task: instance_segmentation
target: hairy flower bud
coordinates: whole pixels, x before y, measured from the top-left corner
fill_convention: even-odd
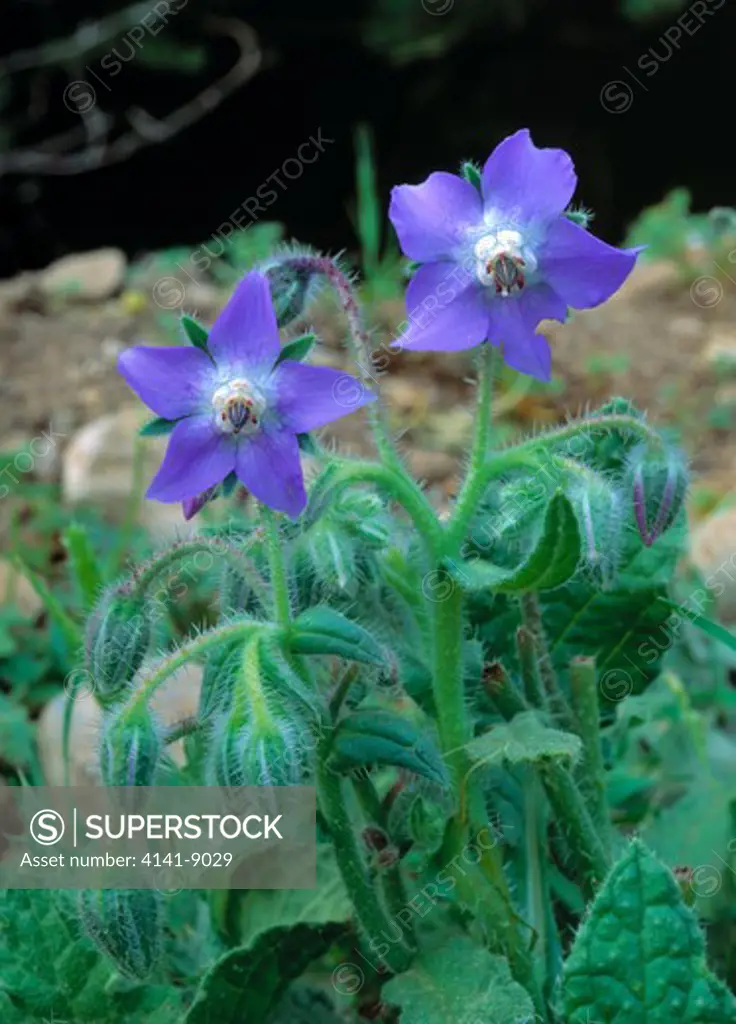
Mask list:
[[[624,506],[620,492],[602,475],[589,472],[576,477],[569,491],[569,496],[575,510],[580,531],[582,553],[581,568],[590,581],[604,589],[611,585],[617,569],[621,551],[624,519]]]
[[[102,779],[105,785],[119,787],[152,786],[162,751],[161,735],[150,711],[146,704],[136,704],[131,707],[109,714],[103,728],[100,764]],[[131,802],[135,801],[135,794],[131,794]]]
[[[668,446],[655,449],[647,445],[639,445],[630,455],[629,464],[632,480],[634,512],[639,533],[645,545],[650,546],[674,523],[683,505],[689,482],[689,476],[683,455],[675,447]]]
[[[270,716],[259,721],[239,710],[234,710],[216,723],[213,731],[208,768],[209,784],[225,787],[299,785],[303,780],[304,751],[300,736],[303,727],[281,716]]]
[[[322,273],[299,253],[286,252],[281,255],[277,255],[262,265],[261,269],[264,273],[268,281],[279,328],[284,328],[303,314],[312,301],[320,285]]]
[[[118,591],[111,594],[91,617],[86,640],[87,665],[94,687],[96,696],[101,704],[108,705],[120,698],[144,660],[152,636],[151,617],[142,600],[122,594]]]
[[[143,979],[148,977],[161,956],[163,927],[162,918],[162,896],[158,891],[149,889],[139,890],[84,890],[80,892],[78,907],[80,921],[84,930],[102,952],[112,961],[119,972],[130,979]]]

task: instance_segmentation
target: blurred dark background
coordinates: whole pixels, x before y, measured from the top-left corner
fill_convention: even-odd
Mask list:
[[[319,160],[281,190],[265,216],[285,223],[288,235],[333,250],[356,246],[350,211],[355,189],[353,129],[361,121],[374,129],[379,189],[386,202],[392,183],[419,181],[434,169],[454,170],[462,158],[482,160],[505,134],[528,125],[537,145],[559,145],[573,153],[580,179],[578,199],[596,211],[596,233],[616,243],[639,211],[679,184],[691,188],[695,210],[736,203],[727,134],[736,20],[733,0],[557,0],[352,0],[348,3],[293,0],[164,0],[128,5],[115,0],[7,0],[3,15],[0,91],[0,277],[43,265],[66,252],[116,244],[132,255],[166,246],[194,244],[207,237],[313,135],[329,139]],[[217,84],[238,62],[242,46],[256,70],[236,88]],[[191,104],[191,126],[178,128],[176,111]]]

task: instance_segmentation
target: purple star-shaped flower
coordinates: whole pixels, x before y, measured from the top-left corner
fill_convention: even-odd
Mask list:
[[[504,359],[511,367],[542,380],[550,380],[550,352],[546,339],[535,330],[542,319],[566,320],[568,307],[591,308],[605,301],[619,288],[634,266],[639,249],[619,250],[599,240],[564,215],[578,182],[571,159],[562,149],[537,149],[526,128],[503,140],[488,158],[482,172],[481,189],[456,175],[435,171],[420,186],[403,185],[393,188],[390,215],[406,257],[421,263],[407,290],[408,326],[395,343],[397,347],[420,350],[458,350],[473,347],[486,340],[504,343]]]
[[[243,279],[211,329],[207,343],[208,353],[199,348],[135,346],[120,354],[118,366],[125,380],[158,417],[176,421],[162,465],[147,491],[147,497],[168,503],[185,502],[185,509],[195,509],[196,500],[233,473],[258,500],[295,518],[307,503],[297,436],[321,427],[376,399],[360,382],[338,370],[279,359],[282,348],[267,278],[253,271]]]

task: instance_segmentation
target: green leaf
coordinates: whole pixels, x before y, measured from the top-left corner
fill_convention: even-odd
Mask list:
[[[445,563],[448,571],[463,589],[471,591],[494,590],[503,593],[516,593],[553,589],[562,585],[575,573],[580,557],[580,535],[576,517],[572,505],[562,493],[557,493],[552,498],[546,510],[543,529],[535,548],[522,564],[512,569],[507,569],[480,559],[473,562],[465,561],[449,561]]]
[[[282,348],[276,361],[276,366],[286,360],[300,362],[304,361],[309,354],[313,346],[317,340],[317,336],[312,333],[308,333],[285,344]]]
[[[387,711],[359,710],[343,718],[336,728],[330,748],[330,767],[339,772],[350,772],[356,769],[376,765],[389,765],[403,768],[443,786],[447,785],[447,777],[443,760],[430,738],[413,723],[403,716]]]
[[[684,606],[671,601],[664,597],[658,599],[671,610],[687,619],[704,632],[713,638],[721,642],[731,650],[736,651],[736,636],[720,624],[700,614],[696,613]]]
[[[82,604],[85,611],[91,610],[104,584],[97,563],[97,559],[85,527],[76,523],[72,523],[63,534],[63,542],[68,552],[73,576],[77,587],[82,599]]]
[[[296,654],[335,655],[365,664],[380,665],[385,664],[385,655],[380,645],[368,631],[333,609],[323,606],[316,606],[302,613],[293,621],[290,633],[290,648]]]
[[[51,591],[43,579],[22,562],[20,558],[15,558],[14,563],[19,572],[25,576],[41,600],[52,621],[58,626],[67,645],[69,654],[73,657],[77,653],[82,642],[82,631],[71,618],[56,597]]]
[[[637,839],[614,867],[594,901],[590,913],[579,931],[564,968],[563,995],[567,1024],[588,1024],[591,1020],[624,1021],[639,1024],[732,1024],[736,1021],[736,1001],[726,987],[710,972],[705,962],[704,940],[695,916],[683,901],[673,874]]]
[[[468,743],[466,749],[472,760],[482,762],[505,762],[511,764],[534,763],[548,759],[576,762],[581,754],[582,746],[580,738],[574,734],[547,727],[535,711],[518,713],[510,722],[498,725]]]
[[[187,338],[191,344],[200,349],[209,355],[208,342],[208,331],[197,321],[188,315],[184,314],[180,317],[180,321]]]
[[[157,417],[150,420],[139,429],[139,436],[147,437],[167,435],[172,432],[179,420],[167,420],[161,417]]]
[[[0,760],[6,764],[21,768],[26,768],[34,762],[33,731],[26,709],[3,694],[0,694]]]
[[[238,922],[237,931],[239,944],[245,947],[252,947],[259,936],[275,927],[293,927],[298,924],[313,925],[347,922],[352,914],[352,907],[339,871],[332,846],[320,844],[317,849],[316,872],[316,888],[312,890],[256,890],[232,892],[229,896],[238,898],[237,917]]]
[[[276,927],[260,935],[253,947],[238,947],[224,955],[205,975],[182,1024],[264,1024],[291,981],[299,977],[312,961],[323,955],[345,930],[342,924],[330,924],[317,928],[302,923],[292,928]]]
[[[467,936],[454,936],[436,949],[423,952],[416,958],[409,970],[388,982],[381,991],[385,1000],[401,1008],[401,1024],[476,1024],[519,1024],[534,1017],[534,1008],[528,993],[512,979],[506,959],[492,954]]]

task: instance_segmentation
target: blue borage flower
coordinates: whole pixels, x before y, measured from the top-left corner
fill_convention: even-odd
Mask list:
[[[601,304],[619,288],[633,268],[639,249],[619,250],[599,240],[564,214],[578,182],[570,156],[560,149],[537,149],[526,128],[501,141],[484,164],[479,188],[463,178],[444,172],[433,172],[423,184],[394,187],[389,214],[406,257],[421,264],[409,285],[406,297],[410,323],[395,344],[400,348],[423,350],[462,350],[488,340],[495,344],[504,342],[504,360],[513,368],[542,380],[550,379],[550,352],[545,338],[534,332],[542,319],[566,320],[568,307],[589,308]]]
[[[175,423],[164,460],[145,496],[167,503],[184,502],[192,515],[204,496],[233,473],[258,500],[295,518],[307,504],[297,436],[321,427],[374,400],[376,396],[355,379],[338,370],[279,359],[281,351],[277,321],[266,277],[254,271],[244,277],[210,331],[206,351],[196,347],[135,346],[120,354],[118,367],[125,380],[156,415]]]

